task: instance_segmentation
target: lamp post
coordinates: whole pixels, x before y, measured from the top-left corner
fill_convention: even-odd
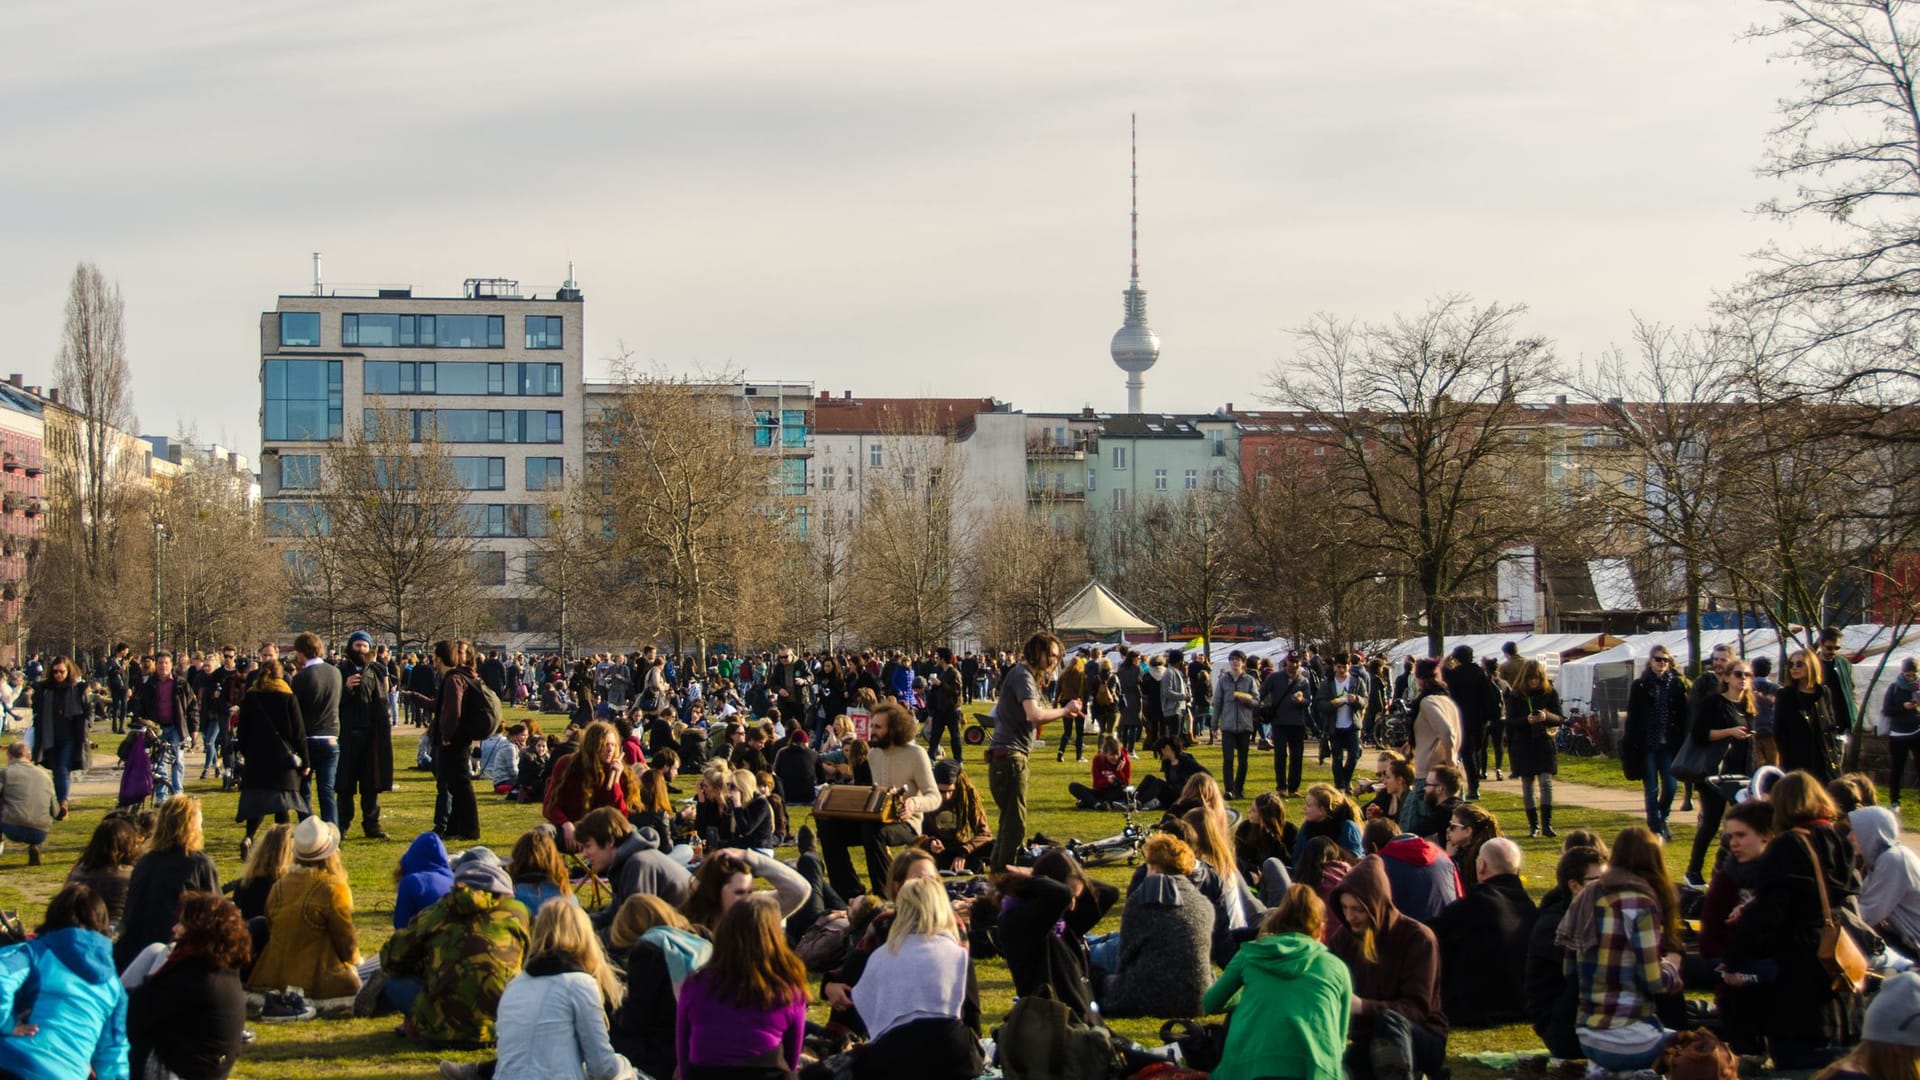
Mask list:
[[[154,520],[153,569],[154,630],[152,652],[156,654],[163,648],[164,627],[163,555],[167,532],[164,522],[157,515]]]

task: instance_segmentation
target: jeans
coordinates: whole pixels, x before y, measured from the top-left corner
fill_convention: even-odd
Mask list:
[[[216,767],[216,763],[221,762],[220,752],[226,741],[227,722],[224,716],[209,716],[204,719],[203,727],[204,749],[203,778]]]
[[[70,740],[58,744],[49,754],[47,764],[51,773],[56,801],[63,804],[69,802],[70,772],[83,770],[82,744],[79,740]]]
[[[437,746],[434,757],[434,771],[436,782],[434,830],[445,839],[478,839],[480,833],[477,804],[469,768],[470,744],[456,741],[451,746]]]
[[[1086,940],[1090,971],[1094,973],[1113,974],[1117,972],[1120,942],[1120,934],[1116,931],[1111,933],[1089,935]]]
[[[1076,761],[1084,756],[1085,716],[1062,717],[1059,741],[1057,745],[1056,760],[1063,760],[1070,738],[1073,742]]]
[[[337,826],[339,822],[335,791],[339,752],[338,739],[330,737],[308,737],[307,742],[307,754],[310,771],[301,779],[301,793],[311,810],[324,821]],[[313,790],[318,787],[317,802],[313,797]],[[466,764],[464,756],[460,763],[464,771]]]
[[[1483,720],[1470,720],[1462,716],[1464,751],[1462,763],[1467,781],[1467,799],[1477,799],[1480,783],[1487,774],[1486,759],[1489,724]]]
[[[1285,793],[1291,794],[1299,792],[1304,764],[1305,727],[1297,725],[1276,725],[1273,729],[1275,787]]]
[[[1643,785],[1647,823],[1650,830],[1663,837],[1670,837],[1668,821],[1675,795],[1676,781],[1672,771],[1673,750],[1665,746],[1647,749]]]
[[[1888,738],[1891,761],[1891,803],[1896,804],[1900,803],[1901,785],[1909,755],[1913,755],[1916,771],[1920,773],[1920,753],[1914,753],[1919,748],[1920,736]]]
[[[1068,785],[1068,791],[1074,798],[1079,809],[1093,809],[1104,803],[1124,803],[1126,796],[1125,787],[1116,787],[1097,790],[1078,782],[1073,782]]]
[[[1221,781],[1226,793],[1233,796],[1244,794],[1252,734],[1248,732],[1234,732],[1220,731],[1219,736],[1223,760]]]
[[[1360,1080],[1372,1080],[1376,1077],[1433,1077],[1445,1075],[1446,1039],[1397,1012],[1383,1010],[1375,1014],[1371,1038],[1364,1041],[1356,1040],[1349,1045],[1344,1060],[1348,1076]]]
[[[10,824],[0,824],[0,836],[7,840],[32,846],[37,846],[45,843],[48,836],[47,831],[29,828],[25,826]]]
[[[1029,769],[1028,754],[1014,750],[989,760],[988,771],[990,794],[1000,815],[990,866],[991,872],[999,872],[1018,862],[1017,854],[1025,842]]]
[[[176,726],[168,726],[162,729],[162,739],[171,746],[174,752],[172,765],[164,792],[160,785],[156,785],[155,798],[156,806],[172,795],[183,792],[185,771],[184,756],[185,738]]]
[[[1348,790],[1360,756],[1360,733],[1357,727],[1335,728],[1329,734],[1333,759],[1332,770],[1334,787],[1343,792]]]
[[[1699,825],[1693,841],[1687,872],[1688,876],[1697,878],[1701,876],[1707,852],[1716,848],[1719,841],[1719,832],[1727,805],[1726,801],[1713,783],[1702,782],[1697,787],[1699,807]]]

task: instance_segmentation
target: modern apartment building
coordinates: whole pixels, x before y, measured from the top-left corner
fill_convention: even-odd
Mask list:
[[[480,542],[476,568],[500,611],[500,643],[509,647],[536,646],[520,603],[530,538],[545,526],[538,507],[582,468],[584,437],[582,378],[583,296],[571,280],[548,293],[523,292],[518,281],[498,278],[469,278],[456,296],[416,295],[412,288],[315,288],[311,294],[283,294],[261,318],[262,494],[269,535],[292,536],[322,484],[327,450],[385,410],[415,439],[434,432],[451,453],[460,487],[466,491],[471,535]]]

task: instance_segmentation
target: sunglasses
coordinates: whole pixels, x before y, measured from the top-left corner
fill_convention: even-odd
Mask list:
[[[1667,664],[1671,662],[1671,658],[1666,656],[1654,656],[1650,658],[1650,663],[1657,664]]]

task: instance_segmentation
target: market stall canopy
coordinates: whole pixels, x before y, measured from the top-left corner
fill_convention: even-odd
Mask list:
[[[1156,630],[1157,625],[1141,618],[1098,582],[1090,582],[1057,612],[1053,621],[1056,629],[1065,632],[1098,634],[1141,633]]]

